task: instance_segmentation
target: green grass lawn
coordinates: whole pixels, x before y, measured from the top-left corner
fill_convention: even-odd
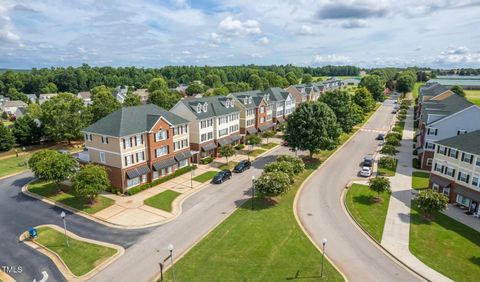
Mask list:
[[[277,146],[278,144],[270,142],[271,143],[263,144],[260,146],[264,149],[267,149],[268,150],[273,148]]]
[[[392,169],[392,167],[382,167],[378,166],[378,175],[383,176],[385,176],[390,177],[395,176],[397,164],[398,164],[398,160],[395,160],[395,165]]]
[[[427,189],[429,185],[429,173],[427,172],[422,172],[416,171],[412,173],[412,188],[416,190],[420,190]]]
[[[475,104],[480,106],[480,90],[464,90],[466,94],[466,98],[471,102]]]
[[[250,154],[251,157],[255,157],[267,151],[263,149],[255,149],[251,151]]]
[[[90,214],[93,214],[110,206],[114,204],[114,200],[98,195],[93,205],[89,203],[89,200],[76,194],[71,187],[61,185],[59,190],[57,185],[52,182],[48,182],[36,181],[28,185],[28,190],[33,193],[37,194],[55,201],[66,205]]]
[[[217,171],[208,171],[204,173],[197,176],[192,179],[195,180],[195,181],[203,183],[208,181],[212,179],[217,173]]]
[[[12,174],[24,171],[28,169],[28,167],[27,163],[30,156],[31,155],[21,155],[18,157],[13,157],[5,158],[0,160],[0,177],[6,176]]]
[[[116,249],[76,240],[72,238],[69,238],[69,248],[65,244],[65,238],[63,233],[48,227],[40,227],[38,230],[38,237],[35,241],[51,251],[59,255],[73,274],[80,276],[85,274],[107,259],[113,256],[117,251]]]
[[[415,202],[412,202],[411,222],[410,231],[410,251],[419,259],[427,265],[455,281],[479,281],[480,273],[480,233],[469,227],[464,225],[453,219],[440,213],[436,213],[435,217],[432,221],[428,221],[419,214]]]
[[[412,90],[413,98],[414,99],[416,99],[418,97],[419,93],[419,89],[420,87],[425,85],[427,83],[423,82],[416,82],[414,85],[413,92]]]
[[[145,200],[144,203],[146,205],[159,209],[169,212],[171,212],[172,208],[172,203],[181,193],[176,192],[171,190],[167,190],[165,191],[160,193]]]
[[[228,164],[224,164],[220,166],[219,167],[220,170],[224,170],[227,169],[231,170],[239,163],[234,161],[229,161]]]
[[[386,217],[390,198],[390,193],[379,194],[382,200],[376,204],[373,197],[377,197],[377,193],[372,191],[367,185],[353,184],[348,190],[346,196],[346,204],[352,215],[359,223],[376,241],[381,242]]]

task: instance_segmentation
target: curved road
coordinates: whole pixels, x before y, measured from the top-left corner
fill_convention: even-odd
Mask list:
[[[298,215],[302,224],[318,246],[321,246],[323,238],[327,238],[326,254],[347,277],[351,281],[420,281],[418,277],[401,266],[390,257],[380,250],[357,228],[343,209],[341,201],[342,192],[350,180],[356,177],[364,155],[375,153],[378,145],[375,139],[380,131],[389,129],[393,117],[391,113],[393,100],[389,99],[385,102],[359,132],[323,165],[306,183],[298,197],[297,208]]]

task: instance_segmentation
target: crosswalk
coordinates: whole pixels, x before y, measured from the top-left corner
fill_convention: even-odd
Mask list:
[[[359,130],[362,131],[369,132],[382,133],[387,133],[388,131],[388,129],[372,128],[363,128]]]

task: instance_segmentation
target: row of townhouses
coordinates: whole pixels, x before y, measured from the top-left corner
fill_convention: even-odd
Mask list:
[[[322,93],[316,85],[297,85],[284,90],[280,88],[270,88],[264,91],[251,91],[232,93],[226,96],[218,96],[182,99],[168,111],[151,104],[122,108],[103,118],[83,130],[87,152],[84,160],[103,165],[106,169],[113,186],[124,192],[130,188],[173,173],[177,169],[207,157],[217,157],[219,148],[229,144],[234,145],[245,141],[245,137],[250,134],[256,134],[274,129],[279,124],[285,121],[298,105],[297,97],[307,96],[306,101],[313,101],[318,99]]]
[[[421,169],[431,170],[430,183],[430,188],[448,196],[451,202],[457,203],[478,212],[478,204],[480,200],[480,191],[478,187],[478,171],[480,171],[480,158],[477,162],[480,146],[480,108],[440,84],[429,84],[420,88],[416,114],[418,125],[416,136],[416,148]]]

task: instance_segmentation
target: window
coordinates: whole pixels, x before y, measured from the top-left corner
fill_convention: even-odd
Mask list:
[[[172,169],[173,171],[172,166],[171,166],[167,167],[166,175],[167,174],[168,174],[172,173]]]
[[[88,141],[92,141],[92,134],[86,133],[85,136],[85,140]]]
[[[188,165],[188,159],[184,159],[186,160],[182,160],[178,163],[178,167],[180,168],[184,167]]]
[[[101,137],[101,143],[104,144],[108,144],[108,137],[102,136]]]
[[[425,147],[427,149],[435,149],[435,144],[430,142],[426,142]]]
[[[265,111],[265,107],[260,107],[260,113],[264,113]]]
[[[265,118],[263,116],[262,118],[261,116],[260,123],[264,123],[265,122]]]
[[[444,189],[443,187],[443,194],[448,197],[450,194],[450,188],[449,187],[445,187]]]
[[[469,207],[470,205],[470,199],[463,196],[464,195],[458,194],[457,193],[456,202],[464,206]]]
[[[432,185],[432,189],[434,192],[438,192],[439,188],[439,185],[438,184],[434,184]]]
[[[220,137],[224,136],[228,134],[228,128],[223,129],[219,130],[219,137]]]
[[[458,130],[457,133],[457,135],[466,134],[467,132],[467,130]]]
[[[473,175],[471,184],[474,186],[479,186],[479,178],[478,176],[474,176]]]
[[[448,153],[449,157],[451,157],[457,159],[458,157],[458,151],[455,149],[450,149],[449,151],[449,155]]]
[[[246,125],[247,127],[252,126],[255,124],[255,119],[249,119],[248,121],[247,119]]]
[[[157,148],[155,151],[155,157],[158,157],[166,155],[169,153],[168,146],[162,146],[164,147]]]
[[[209,140],[213,139],[213,130],[212,132],[208,132],[207,135],[207,139]]]
[[[427,131],[427,135],[437,135],[438,129],[432,128],[428,128]]]
[[[446,155],[447,151],[446,147],[442,146],[438,146],[437,149],[437,153],[441,154]]]
[[[471,154],[466,153],[462,153],[462,160],[463,162],[471,164],[473,161],[473,155]]]
[[[238,124],[231,126],[229,128],[230,133],[235,132],[236,132],[240,129],[239,128]]]
[[[476,162],[476,166],[480,167],[480,156],[478,156]]]
[[[128,155],[124,157],[125,165],[127,166],[133,164],[133,155]]]
[[[428,158],[426,164],[427,166],[431,166],[433,162],[434,161],[430,158]]]
[[[437,163],[435,163],[434,167],[434,171],[441,172],[439,173],[443,173],[444,167],[444,166]]]
[[[141,176],[141,183],[143,183],[147,182],[147,174],[145,174]]]
[[[460,181],[467,183],[469,182],[469,177],[471,176],[465,173],[460,171],[458,174],[457,180],[458,179]]]
[[[154,179],[154,180],[159,178],[159,171],[155,171],[155,169],[152,174],[152,179]]]
[[[202,104],[197,104],[197,110],[196,108],[197,113],[200,113],[202,108],[201,105]]]
[[[445,174],[451,177],[454,177],[455,175],[455,169],[448,167],[446,167],[445,172]]]
[[[124,149],[129,148],[133,147],[132,146],[131,138],[124,138],[123,141],[123,147]]]
[[[141,162],[145,161],[145,158],[144,151],[140,151],[142,152],[137,152],[136,155],[137,158],[137,162]]]
[[[106,161],[105,152],[101,151],[99,153],[99,158],[101,163],[106,163]]]
[[[168,137],[168,131],[164,130],[159,130],[155,135],[155,142],[161,141],[167,139]]]
[[[138,177],[131,179],[127,179],[127,187],[129,187],[129,188],[134,186],[140,184],[140,177]]]
[[[143,135],[141,134],[137,134],[136,137],[136,144],[139,145],[143,144]]]
[[[246,111],[246,115],[249,116],[254,115],[254,109],[249,109]]]

